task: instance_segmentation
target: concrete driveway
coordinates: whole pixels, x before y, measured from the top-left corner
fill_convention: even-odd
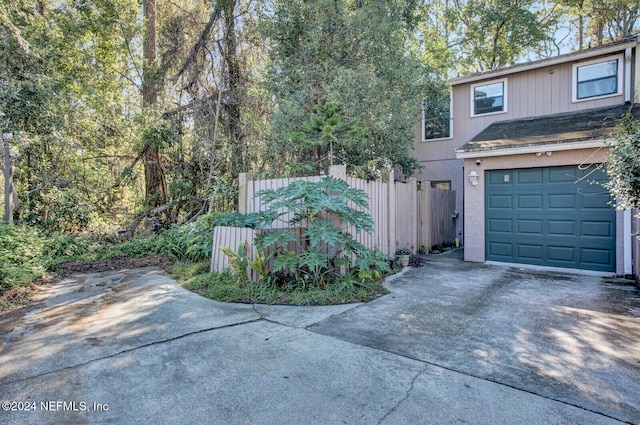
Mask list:
[[[87,423],[150,424],[601,424],[640,423],[640,294],[628,281],[464,263],[459,253],[431,257],[425,268],[407,270],[388,281],[389,294],[369,303],[326,307],[227,305],[208,300],[184,290],[158,269],[152,268],[73,276],[51,287],[34,308],[0,318],[0,424],[83,424]]]

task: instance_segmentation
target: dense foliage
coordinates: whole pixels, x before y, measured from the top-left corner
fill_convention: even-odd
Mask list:
[[[209,256],[211,235],[216,220],[256,227],[258,218],[220,215],[236,210],[237,178],[242,171],[273,177],[323,173],[331,163],[347,164],[349,174],[372,178],[391,168],[410,176],[417,164],[411,153],[422,104],[436,112],[448,108],[448,92],[443,80],[459,73],[493,68],[619,40],[638,31],[640,0],[317,0],[130,1],[126,0],[3,0],[0,4],[0,131],[13,133],[12,147],[15,152],[14,192],[19,198],[12,216],[19,225],[1,228],[0,287],[5,290],[42,275],[64,259],[164,253],[194,262]],[[145,221],[156,234],[123,242],[115,238],[115,229],[135,229]],[[316,278],[324,272],[314,266],[285,264],[281,268]],[[625,147],[632,139],[619,143],[620,173],[625,160],[637,160]],[[614,192],[633,203],[634,198],[615,185]],[[153,2],[157,19],[149,19]],[[632,185],[626,177],[614,181]]]
[[[609,148],[607,168],[607,172],[609,176],[609,181],[605,184],[615,198],[619,209],[640,209],[640,122],[629,112],[623,118],[618,125],[620,130],[618,134],[609,144]]]
[[[229,264],[236,286],[262,292],[263,296],[249,297],[246,290],[239,290],[243,299],[265,301],[265,294],[273,295],[282,291],[301,293],[318,290],[324,293],[328,291],[336,295],[345,291],[349,293],[379,293],[381,276],[391,271],[388,259],[382,254],[369,249],[357,241],[350,232],[371,232],[373,221],[367,212],[368,204],[366,192],[349,187],[345,181],[331,177],[326,177],[318,181],[297,180],[282,188],[258,191],[264,210],[260,215],[260,226],[265,230],[260,230],[252,243],[256,248],[256,255],[250,255],[248,242],[243,243],[238,247],[219,247],[229,258]],[[222,281],[228,283],[227,271],[218,275]],[[273,225],[280,222],[284,227]]]
[[[164,227],[193,221],[206,212],[235,210],[237,173],[250,171],[268,176],[315,174],[332,162],[347,164],[350,173],[373,178],[380,171],[394,167],[409,175],[417,164],[410,154],[422,101],[434,97],[428,104],[438,108],[438,99],[446,97],[439,82],[457,72],[482,70],[626,37],[638,29],[638,1],[453,0],[324,0],[309,2],[294,0],[157,1],[156,20],[143,19],[150,3],[121,0],[75,1],[17,0],[0,4],[0,110],[4,115],[0,126],[14,134],[13,149],[18,152],[14,182],[19,201],[13,218],[46,230],[67,232],[110,230],[129,227],[143,211]]]
[[[273,152],[285,159],[287,168],[295,173],[313,157],[316,163],[328,157],[328,152],[320,147],[314,152],[298,136],[307,132],[306,123],[309,115],[316,113],[330,126],[330,112],[336,113],[359,129],[348,145],[334,150],[331,154],[338,162],[347,164],[351,172],[364,177],[398,165],[409,176],[417,164],[411,155],[412,144],[426,77],[426,69],[420,62],[416,51],[411,48],[416,17],[416,2],[403,0],[380,1],[376,0],[348,1],[321,0],[313,2],[286,1],[276,1],[274,16],[266,23],[264,32],[271,44],[267,86],[276,101],[275,110],[271,118]],[[338,106],[338,111],[329,111],[327,107]],[[301,170],[309,175],[309,166]]]

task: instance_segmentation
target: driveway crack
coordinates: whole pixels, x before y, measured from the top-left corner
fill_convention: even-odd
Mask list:
[[[259,318],[225,325],[207,328],[194,331],[166,339],[154,341],[119,351],[115,353],[92,359],[83,362],[38,374],[15,380],[0,381],[0,385],[8,385],[48,376],[59,372],[71,370],[88,365],[95,362],[116,357],[120,355],[136,351],[136,350],[175,341],[198,334],[228,328],[264,321],[264,317],[260,316]]]
[[[414,388],[415,383],[418,378],[425,372],[429,366],[428,364],[424,364],[422,368],[413,378],[408,389],[407,390],[404,397],[397,402],[378,422],[378,425],[382,424],[385,419],[390,415],[396,411],[399,406],[407,400]]]

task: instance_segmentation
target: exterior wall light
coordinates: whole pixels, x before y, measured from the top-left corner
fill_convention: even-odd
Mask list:
[[[478,173],[474,170],[470,172],[468,177],[471,184],[471,185],[476,186],[478,185],[478,177],[479,177]]]

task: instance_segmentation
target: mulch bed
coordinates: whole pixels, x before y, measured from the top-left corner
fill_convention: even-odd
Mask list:
[[[90,262],[75,261],[61,264],[59,267],[59,272],[61,276],[67,276],[76,273],[90,273],[126,269],[138,268],[155,266],[167,270],[174,263],[168,255],[159,255],[157,256],[133,257],[122,257],[106,260],[102,260]]]

